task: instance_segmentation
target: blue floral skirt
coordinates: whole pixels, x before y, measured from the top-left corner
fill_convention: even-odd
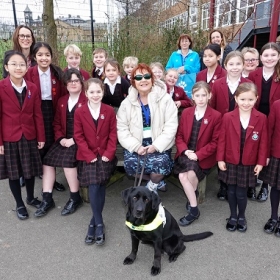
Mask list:
[[[171,157],[171,149],[161,152],[156,152],[151,154],[147,154],[147,157],[144,170],[144,174],[150,174],[152,173],[164,175],[170,175],[173,165],[173,161]],[[130,153],[128,150],[124,149],[124,166],[126,173],[130,176],[134,176],[136,173],[138,161],[138,156],[139,156],[136,152]],[[139,175],[140,174],[144,163],[145,155],[140,156],[140,161],[138,171]],[[144,147],[152,144],[151,138],[146,138],[148,139],[144,139],[142,144]]]

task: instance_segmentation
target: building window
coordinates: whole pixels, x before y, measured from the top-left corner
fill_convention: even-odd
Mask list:
[[[201,16],[202,25],[201,25],[203,30],[207,30],[209,27],[210,10],[210,4],[208,3],[203,5],[202,6],[202,18]]]

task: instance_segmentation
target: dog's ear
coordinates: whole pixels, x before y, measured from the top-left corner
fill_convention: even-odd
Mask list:
[[[159,205],[161,202],[161,200],[158,194],[152,191],[151,193],[152,197],[152,209],[156,209]]]
[[[122,191],[121,192],[121,196],[126,206],[128,203],[128,201],[131,193],[135,188],[133,187],[131,187],[126,189]]]

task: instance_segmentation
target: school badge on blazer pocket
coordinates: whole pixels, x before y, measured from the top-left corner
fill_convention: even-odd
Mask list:
[[[257,141],[259,138],[258,132],[254,131],[252,136],[252,140]]]

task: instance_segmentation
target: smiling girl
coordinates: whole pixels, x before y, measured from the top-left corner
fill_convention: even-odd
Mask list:
[[[267,130],[267,121],[266,116],[254,108],[258,98],[256,86],[252,83],[244,83],[239,85],[234,98],[238,107],[233,111],[228,113],[223,116],[222,124],[217,149],[217,157],[218,165],[220,170],[219,175],[219,179],[226,183],[228,187],[228,198],[230,210],[230,215],[226,227],[227,231],[235,231],[236,229],[241,232],[247,231],[247,224],[245,216],[245,212],[247,204],[247,191],[249,187],[256,185],[257,177],[265,164],[266,166],[268,137]]]
[[[117,141],[116,120],[116,116],[112,107],[102,103],[101,102],[104,95],[104,86],[100,80],[96,78],[91,78],[86,82],[85,89],[86,95],[88,99],[88,103],[77,109],[75,113],[74,124],[74,138],[78,147],[77,158],[80,161],[78,165],[78,178],[81,186],[88,186],[90,202],[93,213],[85,240],[85,243],[89,245],[95,243],[98,245],[103,245],[105,241],[104,224],[102,214],[105,202],[105,195],[106,185],[117,163],[117,159],[115,156]]]
[[[263,46],[260,52],[260,59],[263,65],[263,66],[254,71],[250,73],[248,78],[256,85],[259,93],[259,97],[255,107],[261,112],[268,116],[270,111],[270,108],[275,101],[280,99],[280,50],[278,44],[271,42],[273,43],[268,43]],[[267,200],[268,196],[268,184],[263,183],[259,193],[257,196],[257,201],[262,202]]]
[[[16,213],[18,218],[22,220],[29,218],[27,210],[22,199],[20,183],[20,177],[24,175],[26,186],[26,190],[27,194],[26,203],[36,208],[40,205],[40,201],[34,198],[34,188],[35,176],[42,174],[42,165],[38,148],[42,149],[45,143],[45,139],[43,118],[40,106],[40,98],[38,90],[34,84],[24,80],[24,76],[27,70],[27,62],[25,57],[21,52],[11,51],[5,57],[4,61],[5,69],[10,75],[0,82],[0,154],[0,179],[9,179],[9,186],[16,202]]]
[[[38,88],[40,92],[41,101],[41,107],[43,115],[46,139],[46,143],[44,147],[40,152],[42,160],[54,142],[54,137],[53,122],[58,100],[62,96],[66,94],[66,89],[62,81],[62,77],[63,73],[60,68],[52,64],[52,56],[53,56],[51,47],[47,43],[43,42],[37,42],[34,46],[33,50],[33,54],[37,64],[36,66],[29,68],[26,77],[27,80],[33,82]],[[64,186],[55,181],[54,189],[61,191],[65,190]]]
[[[179,178],[189,202],[186,207],[190,204],[190,209],[189,214],[183,217],[179,221],[179,225],[184,226],[190,225],[194,221],[200,216],[200,213],[197,206],[197,200],[196,196],[198,183],[202,180],[209,171],[216,163],[216,150],[221,119],[221,114],[208,105],[209,99],[211,98],[210,87],[206,82],[201,81],[195,84],[192,91],[192,98],[195,104],[195,107],[188,108],[183,111],[176,136],[176,144],[177,152],[175,156],[174,174],[179,174]]]

